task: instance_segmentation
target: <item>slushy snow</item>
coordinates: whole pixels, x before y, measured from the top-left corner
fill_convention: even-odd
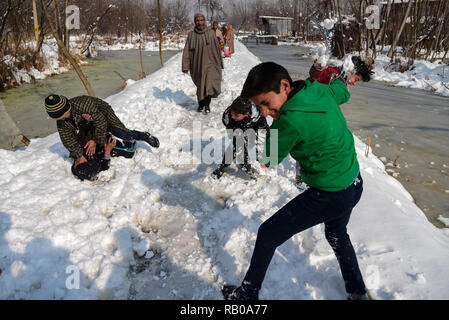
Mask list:
[[[222,94],[210,104],[212,112],[208,116],[197,114],[196,89],[189,76],[181,73],[181,54],[174,56],[163,68],[144,79],[128,85],[125,90],[107,99],[123,122],[130,128],[150,131],[160,139],[160,149],[153,149],[139,141],[134,159],[112,158],[111,169],[102,173],[98,182],[81,182],[73,177],[70,170],[72,162],[57,133],[31,141],[29,148],[13,151],[0,150],[0,299],[221,299],[220,287],[224,283],[239,284],[247,271],[259,225],[301,192],[294,186],[295,162],[289,157],[278,167],[271,168],[256,181],[250,180],[234,167],[219,181],[209,178],[216,165],[199,161],[191,150],[198,145],[206,149],[211,142],[223,142],[226,133],[221,121],[222,112],[239,94],[248,71],[260,61],[237,41],[235,54],[224,62]],[[364,156],[366,145],[354,137],[364,185],[362,199],[354,210],[348,228],[366,284],[372,295],[378,299],[449,299],[449,278],[445,276],[449,262],[449,229],[438,229],[429,222],[400,183],[386,173],[384,164],[374,155]],[[344,285],[336,258],[324,237],[323,225],[319,225],[293,237],[277,249],[269,268],[260,295],[260,299],[346,299]],[[203,135],[201,141],[194,140],[191,130],[198,130],[198,122]],[[190,164],[180,164],[184,159],[191,159]]]

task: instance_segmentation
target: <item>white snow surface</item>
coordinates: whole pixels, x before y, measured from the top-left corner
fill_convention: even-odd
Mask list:
[[[149,131],[160,138],[160,149],[153,149],[140,142],[134,159],[112,158],[110,169],[102,174],[98,183],[82,182],[73,177],[70,170],[72,162],[57,133],[31,141],[29,148],[13,151],[0,150],[0,299],[221,299],[220,287],[224,282],[239,284],[247,271],[259,225],[300,192],[294,185],[295,170],[293,159],[287,158],[278,168],[271,168],[256,181],[249,180],[235,168],[218,181],[210,179],[210,174],[216,165],[202,164],[179,165],[180,156],[190,157],[192,153],[181,147],[191,143],[193,121],[201,121],[202,130],[217,128],[224,138],[225,130],[221,122],[222,111],[238,96],[248,71],[260,61],[237,41],[235,55],[224,60],[222,94],[212,102],[209,116],[197,114],[196,89],[190,78],[181,72],[181,53],[170,59],[163,68],[144,79],[128,85],[125,90],[107,99],[123,122],[130,128]],[[371,153],[365,158],[365,144],[355,137],[357,151],[364,183],[364,192],[361,200],[354,210],[348,228],[365,282],[373,297],[379,299],[449,299],[449,279],[446,275],[449,262],[449,229],[439,229],[429,223],[410,195],[397,180],[387,174],[383,163]],[[269,268],[260,295],[260,299],[346,299],[344,285],[335,256],[324,237],[323,225],[319,225],[294,236],[277,249]],[[209,139],[203,137],[202,144],[207,145]]]

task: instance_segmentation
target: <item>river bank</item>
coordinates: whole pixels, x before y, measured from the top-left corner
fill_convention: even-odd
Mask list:
[[[49,118],[43,107],[43,101],[48,94],[53,93],[62,94],[70,98],[75,96],[87,94],[74,69],[70,71],[40,80],[35,83],[27,83],[15,88],[0,91],[0,98],[5,106],[6,110],[24,135],[29,138],[44,137],[56,131],[55,121]],[[88,63],[82,66],[83,71],[90,82],[97,97],[105,98],[120,91],[123,81],[114,71],[118,72],[126,79],[137,79],[137,75],[140,71],[139,50],[129,50],[98,51],[98,56],[87,59]],[[161,67],[159,52],[143,51],[143,58],[144,69],[147,75],[153,73]],[[176,51],[165,50],[162,55],[165,61],[174,55]],[[10,149],[10,145],[1,145],[0,148]]]

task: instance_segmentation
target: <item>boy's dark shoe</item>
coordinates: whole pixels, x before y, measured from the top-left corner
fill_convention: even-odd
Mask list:
[[[142,140],[145,141],[151,146],[155,148],[158,148],[160,144],[158,139],[154,136],[147,132],[145,132]]]
[[[224,285],[222,289],[222,293],[224,297],[225,300],[259,300],[258,295],[258,290],[245,290],[242,286]]]
[[[363,294],[351,293],[353,294],[348,294],[347,299],[348,300],[371,300],[367,293]]]
[[[223,175],[225,171],[226,166],[220,165],[217,169],[212,172],[212,176],[216,179],[220,179]]]
[[[207,105],[205,107],[205,112],[206,114],[210,113],[210,107],[211,106]]]
[[[256,170],[249,164],[245,164],[247,165],[242,165],[240,166],[242,170],[243,171],[244,171],[249,178],[256,180],[257,178],[256,174]]]
[[[200,112],[202,112],[204,107],[201,102],[198,106],[198,107],[197,111]]]

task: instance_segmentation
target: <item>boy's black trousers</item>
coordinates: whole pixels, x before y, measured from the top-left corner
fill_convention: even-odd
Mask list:
[[[267,270],[276,248],[296,234],[302,231],[321,223],[325,223],[325,237],[333,249],[339,263],[347,293],[366,294],[365,285],[358,264],[357,259],[346,228],[353,208],[360,200],[363,189],[363,182],[360,173],[358,177],[347,189],[335,192],[324,191],[311,187],[289,202],[259,227],[257,238],[249,269],[243,282],[260,289]]]

